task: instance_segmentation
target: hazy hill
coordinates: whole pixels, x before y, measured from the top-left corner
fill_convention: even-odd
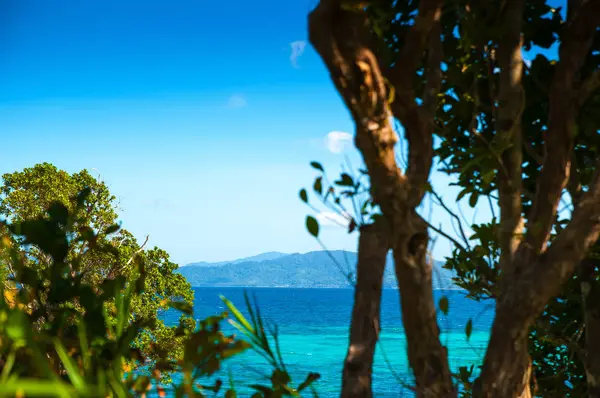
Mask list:
[[[229,261],[213,262],[206,262],[202,261],[200,262],[196,262],[185,265],[185,267],[197,267],[218,266],[228,264],[235,264],[245,262],[259,262],[267,260],[274,260],[281,257],[289,255],[287,254],[273,251],[259,254],[254,256]]]
[[[303,254],[285,254],[272,252],[237,260],[214,263],[203,262],[190,264],[179,269],[180,273],[186,277],[193,286],[294,287],[350,287],[349,282],[344,275],[350,273],[354,269],[357,259],[357,253],[345,251],[316,251]],[[434,262],[433,289],[449,289],[456,288],[451,280],[453,274],[449,271],[441,268],[441,262]],[[397,287],[392,267],[391,256],[388,256],[388,262],[384,278],[384,287],[389,288]]]

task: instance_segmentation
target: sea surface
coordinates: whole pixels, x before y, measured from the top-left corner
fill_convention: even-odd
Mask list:
[[[285,363],[296,385],[303,381],[308,372],[319,372],[322,378],[314,385],[319,397],[339,397],[342,365],[347,350],[349,323],[352,309],[353,289],[252,288],[195,288],[194,317],[200,319],[223,312],[227,309],[218,296],[223,295],[245,313],[244,290],[255,297],[260,307],[263,318],[277,325],[280,336],[280,346]],[[438,323],[440,327],[442,341],[448,348],[451,367],[454,372],[461,366],[475,365],[475,370],[482,362],[493,316],[493,304],[476,302],[465,297],[463,291],[451,290],[438,290],[433,293],[437,301],[445,295],[449,301],[449,311],[446,317],[438,310]],[[406,342],[402,326],[398,290],[383,290],[381,313],[381,342],[377,349],[374,365],[373,385],[375,396],[382,397],[414,396],[406,386],[413,385],[406,356]],[[252,383],[269,384],[268,376],[272,370],[268,364],[254,352],[246,352],[224,364],[225,368],[220,377],[228,387],[231,375],[239,397],[251,396],[252,390],[247,387]],[[179,315],[170,311],[164,315],[165,322],[176,325]],[[466,324],[472,319],[472,332],[468,340],[465,332]],[[229,326],[227,332],[235,333]]]

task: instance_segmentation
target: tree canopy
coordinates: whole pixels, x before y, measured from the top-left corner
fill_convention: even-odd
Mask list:
[[[454,396],[459,392],[448,365],[446,349],[440,342],[431,287],[431,266],[427,254],[429,223],[416,211],[426,195],[439,199],[427,181],[433,166],[453,176],[462,190],[457,199],[467,198],[470,207],[492,203],[492,214],[499,208],[499,215],[482,224],[468,226],[473,235],[450,236],[456,249],[445,265],[457,271],[458,281],[475,299],[492,298],[495,302],[495,318],[482,370],[476,374],[463,370],[457,377],[474,396],[525,397],[533,394],[565,396],[598,395],[600,353],[597,349],[597,262],[593,254],[600,227],[599,121],[596,111],[600,100],[599,50],[600,0],[569,1],[563,9],[552,7],[547,1],[459,1],[427,0],[402,2],[321,0],[309,17],[309,38],[328,70],[356,125],[355,142],[366,166],[362,176],[343,176],[335,183],[342,191],[322,185],[322,174],[314,186],[317,196],[344,214],[349,214],[341,204],[346,197],[356,201],[349,225],[360,231],[355,303],[342,394],[346,396],[371,396],[372,353],[378,337],[381,259],[388,250],[393,249],[409,355],[417,396]],[[398,164],[395,147],[399,139],[393,121],[400,123],[409,150],[406,165]],[[313,235],[319,234],[314,219],[307,226]],[[523,51],[533,55],[531,63],[523,58]]]
[[[70,247],[66,260],[70,265],[72,274],[81,274],[84,281],[98,287],[105,278],[124,277],[128,279],[139,277],[139,270],[133,258],[138,257],[145,263],[145,288],[142,293],[132,297],[132,316],[147,321],[148,326],[136,342],[150,360],[175,360],[182,355],[181,339],[175,338],[175,328],[166,326],[159,317],[160,313],[166,311],[170,300],[181,300],[189,305],[193,305],[193,292],[190,285],[183,276],[175,272],[179,266],[170,261],[168,253],[157,247],[147,249],[126,229],[117,228],[116,223],[118,219],[116,199],[110,192],[105,183],[95,178],[86,170],[70,174],[46,162],[20,171],[3,175],[3,183],[0,189],[0,217],[15,223],[46,217],[47,209],[58,202],[71,212],[77,210],[77,194],[85,188],[89,189],[89,195],[84,208],[79,209]],[[39,246],[27,244],[22,237],[13,235],[11,239],[25,258],[29,267],[34,270],[44,269],[50,266],[52,260]],[[105,251],[91,250],[85,239],[95,233],[97,244],[113,246],[117,251]],[[193,329],[194,321],[188,317],[186,324]],[[7,271],[14,274],[14,270]]]

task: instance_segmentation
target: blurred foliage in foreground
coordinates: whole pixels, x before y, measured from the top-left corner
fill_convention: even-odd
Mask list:
[[[109,263],[118,259],[121,253],[111,241],[99,237],[118,234],[120,228],[113,224],[100,229],[90,227],[86,217],[93,191],[89,187],[78,193],[71,208],[58,201],[51,203],[45,213],[29,219],[18,219],[2,222],[2,265],[7,283],[1,284],[2,296],[0,303],[0,396],[121,397],[154,395],[165,396],[169,389],[175,397],[201,397],[223,393],[225,397],[236,397],[234,385],[225,388],[222,381],[215,378],[224,361],[251,348],[264,356],[273,367],[270,385],[250,385],[256,392],[253,397],[300,396],[320,376],[312,373],[300,384],[294,388],[280,354],[276,330],[270,330],[276,345],[273,349],[257,307],[247,300],[250,320],[246,319],[234,305],[223,298],[233,318],[229,321],[245,335],[246,339],[225,335],[220,328],[222,322],[229,317],[227,313],[207,318],[193,325],[190,301],[165,298],[161,305],[178,310],[187,315],[173,331],[182,353],[180,357],[153,358],[150,351],[140,349],[140,343],[158,320],[132,310],[136,297],[143,297],[148,287],[149,275],[145,255],[133,254],[131,263],[136,271],[126,275],[91,275],[93,268],[83,266],[85,259],[93,256]],[[166,372],[177,372],[181,375],[171,388],[164,388],[162,375]],[[32,252],[45,260],[45,267],[31,267]],[[33,251],[24,251],[25,246]]]

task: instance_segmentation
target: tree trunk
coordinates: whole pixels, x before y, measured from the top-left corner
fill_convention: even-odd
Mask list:
[[[596,280],[596,268],[597,260],[587,258],[580,265],[580,279],[584,310],[585,336],[585,356],[584,360],[589,398],[600,398],[600,287]]]
[[[345,10],[340,0],[322,0],[309,17],[309,39],[327,66],[333,81],[353,117],[356,127],[355,143],[362,156],[369,174],[373,201],[379,206],[391,231],[396,273],[400,290],[404,325],[408,342],[409,361],[417,379],[417,396],[442,398],[455,395],[445,349],[440,342],[431,282],[431,267],[426,258],[428,239],[426,222],[417,215],[416,210],[425,194],[433,157],[433,116],[438,103],[437,95],[441,85],[441,41],[439,29],[442,0],[424,0],[419,3],[419,17],[408,33],[396,68],[389,80],[397,88],[392,106],[393,113],[403,124],[409,146],[409,163],[405,176],[397,165],[394,147],[399,139],[390,122],[391,112],[386,84],[377,60],[371,48],[373,40],[366,13]],[[426,70],[428,78],[422,108],[415,103],[415,94],[412,90],[412,79],[422,61],[426,45],[430,44]]]
[[[357,277],[353,310],[350,331],[349,347],[344,364],[341,397],[348,398],[372,398],[372,364],[380,329],[380,307],[383,279],[389,245],[388,232],[385,227],[384,221],[380,220],[374,224],[363,226],[360,231],[358,250]]]
[[[453,385],[447,357],[447,349],[441,343],[439,338],[440,332],[437,322],[432,286],[432,264],[427,257],[427,245],[428,241],[427,226],[420,216],[414,212],[409,216],[414,222],[408,222],[406,230],[398,232],[394,249],[395,270],[400,290],[402,314],[402,318],[408,345],[408,357],[416,382],[416,393],[418,397],[424,397],[439,398],[456,396],[456,391]],[[411,225],[416,228],[412,231],[407,227]]]
[[[522,323],[517,323],[512,319],[510,307],[504,308],[498,305],[484,364],[484,369],[482,376],[474,385],[473,396],[477,398],[531,398],[530,381],[532,369],[528,349],[528,327],[524,328]]]

